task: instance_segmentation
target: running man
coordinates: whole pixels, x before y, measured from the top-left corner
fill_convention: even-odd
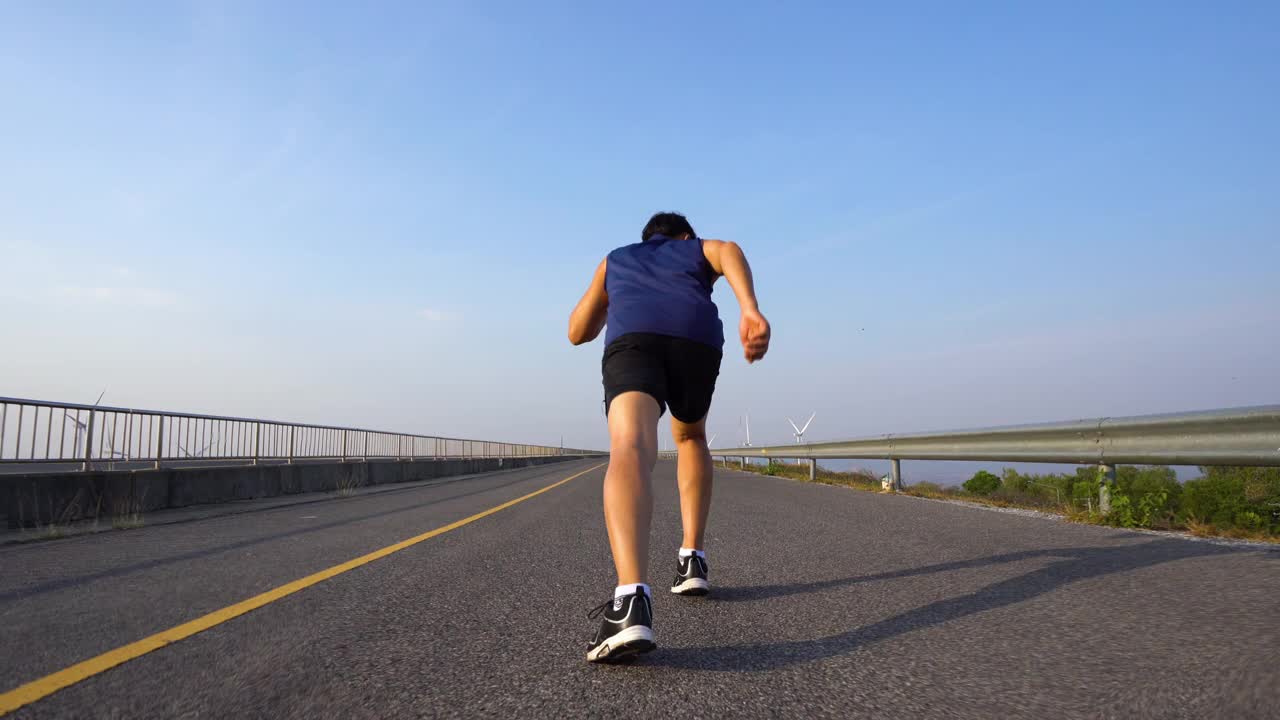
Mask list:
[[[721,275],[727,278],[741,309],[739,333],[748,364],[763,358],[769,347],[770,325],[758,309],[750,268],[740,248],[733,242],[700,239],[684,216],[672,212],[653,215],[642,231],[642,242],[615,249],[598,266],[588,289],[571,314],[568,335],[574,346],[591,341],[608,325],[602,365],[605,410],[610,434],[610,460],[604,483],[604,513],[618,580],[613,599],[597,607],[591,618],[603,613],[603,622],[589,645],[588,662],[609,662],[654,649],[651,597],[647,579],[652,508],[651,475],[658,454],[657,424],[666,407],[670,407],[672,433],[678,452],[678,481],[684,537],[671,592],[680,595],[705,595],[709,591],[704,535],[712,493],[712,462],[706,439],[705,424],[721,362],[724,337],[718,310],[711,298],[713,285]]]

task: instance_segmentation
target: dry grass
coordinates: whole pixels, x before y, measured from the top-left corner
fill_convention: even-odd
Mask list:
[[[44,540],[58,539],[67,536],[72,519],[79,514],[82,503],[82,491],[78,491],[69,503],[59,511],[51,494],[42,499],[38,489],[33,489],[29,506],[34,510],[43,504],[48,508],[44,516],[50,519],[46,523],[36,519],[33,524],[34,528],[31,532],[33,539]],[[20,527],[26,527],[26,510],[28,506],[25,497],[18,497],[17,509]],[[98,497],[98,507],[102,506],[100,497]],[[34,515],[38,518],[40,514],[35,511]]]
[[[1219,535],[1218,531],[1215,526],[1210,523],[1202,522],[1193,518],[1189,518],[1186,522],[1186,530],[1191,534],[1198,537],[1214,537]]]
[[[1068,507],[1063,516],[1070,522],[1085,524],[1102,524],[1103,518],[1101,515],[1091,509],[1075,507]]]
[[[50,523],[52,524],[37,526],[33,534],[39,539],[47,540],[58,539],[66,536],[68,527],[54,523]]]
[[[141,496],[135,496],[131,493],[126,499],[117,500],[112,510],[112,528],[117,529],[135,529],[144,526],[143,510],[146,492],[145,489]]]
[[[340,497],[349,497],[355,494],[361,484],[354,471],[354,469],[349,467],[347,473],[338,479],[336,490],[336,494]]]
[[[1181,528],[1173,529],[1182,529],[1194,536],[1204,538],[1225,538],[1280,544],[1280,537],[1264,531],[1235,528],[1220,529],[1211,523],[1205,522],[1192,518],[1188,518]]]
[[[819,467],[816,482],[823,484],[836,485],[877,492],[881,490],[879,478],[873,473],[862,469],[849,472],[838,472]],[[782,463],[776,461],[768,465],[748,464],[746,472],[803,481],[809,481],[809,470],[807,464]],[[717,467],[736,470],[741,470],[740,463],[716,463]]]
[[[945,488],[935,483],[921,482],[905,487],[901,494],[934,499],[957,501],[999,508],[1011,508],[1033,510],[1061,514],[1068,512],[1070,508],[1052,503],[1048,504],[1041,502],[1028,502],[1002,495],[983,496],[966,494],[951,488]]]
[[[927,487],[921,488],[913,485],[905,488],[901,493],[907,495],[932,499],[941,499],[945,500],[954,499],[953,495],[945,492],[944,490],[934,487]]]
[[[112,528],[120,530],[134,529],[142,527],[145,523],[140,513],[127,513],[129,514],[114,515],[112,519]]]
[[[1280,544],[1280,537],[1260,530],[1248,530],[1237,528],[1233,528],[1218,532],[1219,536],[1234,539]]]

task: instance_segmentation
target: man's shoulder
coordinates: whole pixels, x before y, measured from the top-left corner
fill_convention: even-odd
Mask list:
[[[608,254],[607,258],[612,258],[618,256],[633,254],[637,249],[645,246],[645,243],[641,242],[639,243],[634,243],[617,247]]]

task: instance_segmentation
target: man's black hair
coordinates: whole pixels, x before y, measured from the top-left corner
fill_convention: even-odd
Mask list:
[[[660,212],[652,216],[642,231],[642,241],[646,242],[655,235],[661,235],[671,238],[676,238],[686,233],[692,238],[697,238],[696,233],[684,215],[673,212]]]

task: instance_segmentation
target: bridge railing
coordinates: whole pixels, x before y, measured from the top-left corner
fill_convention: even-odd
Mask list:
[[[889,459],[893,489],[902,488],[900,460],[985,461],[1088,464],[1100,466],[1111,479],[1117,464],[1280,466],[1280,404],[1171,414],[1125,417],[1110,417],[1062,422],[943,432],[890,435],[842,441],[711,450],[713,456],[726,458],[751,458],[810,459],[810,476],[815,475],[817,459]]]
[[[246,418],[78,404],[0,397],[0,469],[48,470],[154,467],[205,464],[402,459],[519,458],[560,455],[588,455],[596,452],[550,446],[443,437]]]

